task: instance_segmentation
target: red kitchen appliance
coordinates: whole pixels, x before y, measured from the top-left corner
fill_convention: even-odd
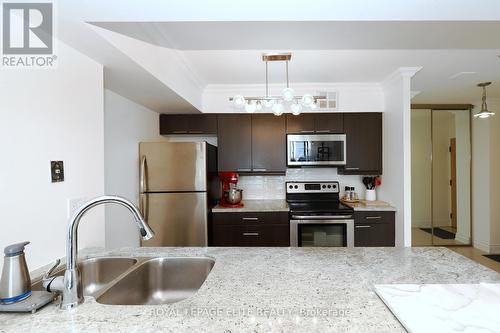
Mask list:
[[[222,193],[220,203],[221,206],[225,207],[236,208],[245,206],[241,201],[237,202],[230,202],[232,198],[229,197],[230,190],[235,190],[237,186],[238,180],[238,173],[232,172],[220,172],[219,175],[222,185]],[[240,201],[241,199],[241,190],[236,190],[240,192]]]

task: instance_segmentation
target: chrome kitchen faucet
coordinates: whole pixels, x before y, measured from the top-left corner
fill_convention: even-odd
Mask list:
[[[117,196],[102,196],[90,200],[77,209],[70,220],[67,232],[67,262],[64,276],[50,277],[51,274],[58,265],[60,261],[58,260],[44,276],[43,281],[43,286],[47,291],[60,292],[62,297],[60,307],[65,310],[73,308],[82,303],[84,299],[82,290],[80,273],[77,267],[77,232],[79,223],[84,214],[92,208],[102,204],[113,203],[121,205],[127,208],[133,215],[136,221],[142,237],[145,240],[151,239],[155,234],[148,225],[137,207],[127,199]]]

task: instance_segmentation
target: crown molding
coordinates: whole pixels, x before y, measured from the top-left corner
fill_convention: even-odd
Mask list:
[[[410,78],[410,79],[424,67],[418,66],[420,67],[400,67],[390,74],[380,83],[382,87],[385,87],[391,84],[398,79],[403,78]]]
[[[312,82],[310,83],[304,82],[303,82],[289,84],[291,88],[302,90],[333,90],[343,88],[375,89],[381,89],[380,83],[376,82],[342,82],[334,83],[330,82],[326,83]],[[260,84],[209,84],[205,86],[203,93],[238,93],[242,91],[247,91],[258,90],[265,93],[265,83]],[[274,83],[269,85],[269,89],[279,89],[285,87],[285,83],[278,84]]]

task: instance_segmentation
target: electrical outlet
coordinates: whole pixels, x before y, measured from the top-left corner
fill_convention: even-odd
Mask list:
[[[51,166],[51,181],[52,183],[59,182],[63,182],[64,180],[64,165],[63,161],[52,161],[50,162]]]
[[[69,219],[77,209],[81,206],[87,201],[88,201],[88,198],[82,197],[81,198],[77,198],[67,199],[67,218]]]

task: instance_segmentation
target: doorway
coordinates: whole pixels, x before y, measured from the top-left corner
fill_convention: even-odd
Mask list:
[[[412,246],[436,246],[471,245],[471,132],[470,127],[471,109],[468,105],[461,108],[452,109],[437,107],[431,108],[412,106],[411,117],[412,135],[411,139],[412,155]]]

